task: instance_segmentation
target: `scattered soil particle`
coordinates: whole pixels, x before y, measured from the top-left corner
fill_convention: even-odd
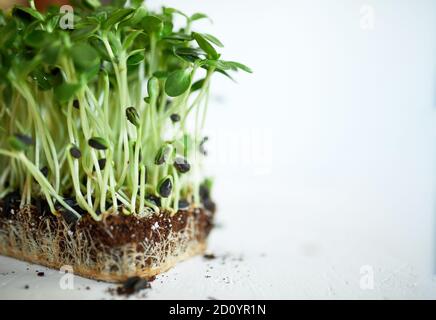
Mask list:
[[[203,256],[205,259],[210,260],[215,259],[216,257],[213,253],[209,252],[206,252]]]
[[[122,285],[117,288],[116,289],[116,294],[121,295],[130,295],[138,292],[144,289],[148,289],[152,288],[148,280],[135,276],[136,277],[131,277],[126,280]]]
[[[210,296],[209,295],[208,300],[219,300],[217,298]]]
[[[88,286],[87,285],[85,289],[87,290],[90,290],[90,287]]]
[[[38,271],[37,276],[41,277],[44,277],[45,273],[43,272],[39,272]]]
[[[29,289],[29,285],[26,285],[25,284],[24,289],[28,290],[26,289]]]

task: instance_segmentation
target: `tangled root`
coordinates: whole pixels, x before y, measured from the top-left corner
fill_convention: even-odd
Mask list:
[[[57,269],[66,266],[72,267],[75,274],[90,278],[112,282],[118,282],[123,281],[132,276],[139,276],[145,278],[150,278],[171,268],[177,263],[195,255],[203,253],[206,247],[206,239],[211,227],[212,214],[202,209],[193,209],[197,214],[184,214],[185,222],[181,228],[174,228],[146,230],[152,237],[143,236],[142,239],[115,245],[107,245],[101,236],[96,237],[92,229],[86,227],[86,223],[80,228],[72,228],[61,218],[42,216],[36,217],[31,206],[20,209],[17,213],[12,210],[10,218],[0,217],[0,254]],[[97,225],[100,229],[108,233],[107,238],[111,237],[110,227],[106,225]],[[200,223],[200,215],[207,216],[208,225]]]

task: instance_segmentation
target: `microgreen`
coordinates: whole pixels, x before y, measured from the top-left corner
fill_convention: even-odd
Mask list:
[[[238,62],[223,60],[217,49],[223,47],[223,43],[215,36],[196,30],[196,21],[210,18],[202,13],[186,14],[174,8],[165,8],[156,12],[148,10],[141,0],[127,2],[114,0],[110,5],[102,5],[99,0],[76,0],[74,6],[74,30],[63,30],[59,23],[64,14],[54,7],[44,13],[37,11],[31,1],[31,7],[15,6],[10,13],[0,13],[0,162],[0,195],[17,190],[23,194],[21,205],[30,204],[32,197],[45,197],[53,214],[62,207],[70,222],[81,218],[79,212],[87,212],[96,220],[102,219],[102,212],[125,213],[141,216],[162,210],[175,212],[180,208],[200,205],[202,180],[201,165],[204,155],[203,128],[212,76],[217,72],[230,77],[229,72],[241,70],[251,72],[249,68]],[[180,15],[186,24],[177,29],[173,22],[176,15]],[[195,130],[190,130],[189,123],[193,123]]]

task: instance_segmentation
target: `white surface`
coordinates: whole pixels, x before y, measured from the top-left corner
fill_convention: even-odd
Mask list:
[[[216,177],[215,194],[219,207],[218,218],[223,227],[212,233],[210,248],[219,257],[227,254],[229,258],[207,261],[199,257],[181,264],[155,281],[152,290],[147,291],[147,298],[332,298],[372,298],[381,299],[404,298],[436,298],[435,218],[436,190],[435,117],[436,1],[354,1],[342,0],[320,1],[186,0],[148,1],[156,5],[161,2],[188,12],[207,12],[213,17],[214,25],[200,23],[225,43],[224,58],[243,61],[254,69],[254,75],[237,75],[238,85],[216,76],[208,126],[211,136],[209,169]],[[105,291],[108,285],[77,278],[75,291],[61,291],[58,284],[60,276],[56,271],[46,271],[46,278],[37,278],[34,266],[27,272],[26,264],[0,257],[0,294],[0,298],[113,298]],[[364,4],[371,4],[375,14],[374,29],[362,30],[360,11]],[[365,291],[360,287],[362,266],[370,265],[374,275],[374,289]],[[26,283],[30,285],[30,290],[22,289]]]

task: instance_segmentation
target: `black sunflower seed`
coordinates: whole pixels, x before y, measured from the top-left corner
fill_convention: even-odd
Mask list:
[[[205,209],[211,212],[215,212],[216,210],[216,206],[215,202],[210,199],[206,199],[205,201],[204,199],[203,205]]]
[[[70,154],[73,158],[78,159],[82,156],[81,152],[76,146],[72,146],[70,149]]]
[[[139,115],[135,108],[134,107],[130,107],[126,109],[126,116],[129,121],[134,125],[137,127],[140,125],[139,116]]]
[[[204,201],[210,199],[210,191],[208,187],[204,184],[201,184],[200,187],[199,192],[201,200]]]
[[[155,164],[157,165],[161,165],[165,163],[166,163],[167,160],[170,152],[170,147],[169,149],[168,145],[163,145],[158,151],[155,158]]]
[[[98,162],[100,169],[100,170],[104,170],[106,163],[106,158],[101,158],[103,159],[99,159]]]
[[[172,182],[170,178],[168,177],[162,180],[158,187],[158,191],[161,196],[161,197],[165,198],[169,197],[172,191]]]
[[[175,113],[173,114],[171,114],[170,118],[174,123],[180,121],[180,115]]]
[[[48,167],[46,166],[40,169],[40,170],[42,174],[46,177],[48,176]]]
[[[19,151],[23,151],[27,149],[31,144],[32,146],[34,142],[32,138],[32,137],[26,135],[20,134],[14,134],[8,138],[8,142],[12,148]]]
[[[177,157],[174,162],[174,166],[179,173],[185,173],[189,171],[190,169],[190,165],[185,158]]]
[[[207,156],[208,153],[206,149],[205,148],[205,143],[210,139],[207,137],[208,136],[204,137],[201,141],[199,145],[199,149],[200,153],[204,155],[205,156]]]
[[[24,144],[28,146],[33,145],[34,143],[33,139],[30,136],[22,134],[14,134],[15,137]]]
[[[180,201],[179,199],[178,206],[179,210],[188,210],[190,206],[190,204],[187,200],[183,199],[181,199]]]
[[[79,219],[72,211],[65,209],[60,211],[61,214],[67,224],[72,224],[76,223]]]
[[[146,198],[146,200],[150,202],[159,207],[161,206],[161,199],[158,197],[154,195],[148,195]]]
[[[88,145],[95,149],[100,150],[106,150],[108,147],[108,143],[103,138],[99,137],[94,137],[88,140]]]

